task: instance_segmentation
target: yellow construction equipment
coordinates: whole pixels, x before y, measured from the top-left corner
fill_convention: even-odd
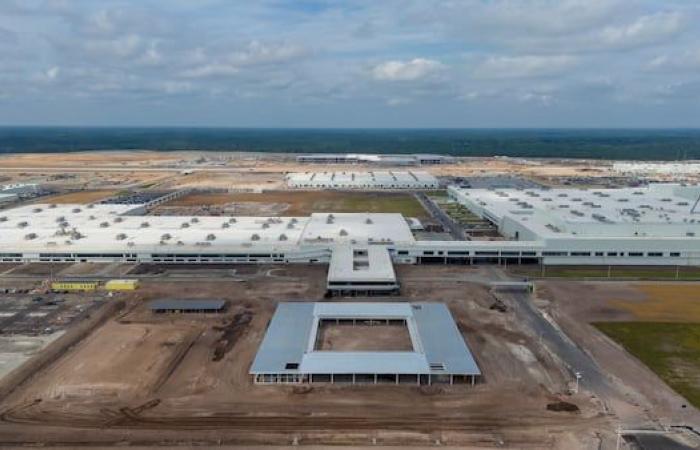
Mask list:
[[[136,290],[139,286],[139,281],[135,279],[113,279],[115,280],[110,280],[105,283],[104,288],[109,291],[127,291]]]
[[[65,281],[61,282],[51,282],[51,291],[82,291],[86,292],[91,291],[95,291],[99,284],[98,282],[86,281]]]

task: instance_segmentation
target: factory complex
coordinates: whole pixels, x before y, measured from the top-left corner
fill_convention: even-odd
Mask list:
[[[339,287],[348,283],[357,283],[356,274],[383,274],[382,279],[365,281],[391,283],[390,272],[364,267],[385,267],[387,258],[396,263],[438,263],[471,264],[484,262],[507,263],[646,265],[700,265],[700,227],[698,205],[700,187],[671,184],[660,184],[642,188],[581,190],[577,189],[468,189],[452,186],[447,190],[452,199],[498,227],[502,240],[421,240],[414,237],[408,218],[396,213],[348,213],[318,212],[305,217],[150,216],[142,204],[28,205],[0,211],[0,260],[7,262],[89,262],[228,263],[332,263]],[[384,288],[390,290],[395,287],[388,283]]]
[[[700,187],[671,184],[655,184],[642,188],[596,189],[533,189],[519,190],[497,189],[490,190],[449,187],[450,195],[473,212],[497,225],[500,233],[506,238],[521,242],[539,242],[542,246],[539,255],[546,264],[563,264],[694,265],[700,264]]]
[[[430,154],[386,155],[388,154],[343,154],[322,153],[314,154],[298,155],[296,159],[298,163],[317,164],[356,164],[396,166],[413,166],[428,165],[451,164],[455,162],[455,158],[450,156]]]
[[[426,172],[416,171],[371,171],[367,172],[315,172],[291,173],[286,176],[287,185],[291,188],[314,189],[358,189],[362,190],[371,189],[384,189],[388,190],[403,189],[423,190],[428,189],[438,189],[440,185],[436,177]]]

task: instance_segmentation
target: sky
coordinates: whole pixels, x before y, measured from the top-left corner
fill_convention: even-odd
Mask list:
[[[700,0],[85,0],[0,0],[0,125],[287,127],[418,127],[422,128],[537,127],[700,127]]]

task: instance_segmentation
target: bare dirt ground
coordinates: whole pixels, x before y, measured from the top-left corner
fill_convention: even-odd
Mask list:
[[[99,190],[95,191],[85,191],[55,195],[41,198],[41,203],[58,204],[85,204],[94,202],[114,195],[117,192],[113,190]]]
[[[355,325],[347,324],[324,323],[319,326],[315,350],[328,351],[412,351],[413,348],[408,330],[404,323],[400,325],[376,324],[369,325],[360,323]]]
[[[9,169],[28,168],[103,168],[128,170],[167,169],[177,173],[185,169],[195,171],[190,174],[184,174],[171,182],[171,187],[223,187],[228,188],[233,186],[270,189],[283,184],[284,173],[295,172],[332,170],[340,171],[387,170],[375,165],[320,165],[298,164],[291,155],[201,152],[174,152],[124,151],[109,153],[109,159],[104,158],[104,152],[93,152],[58,154],[36,154],[4,155],[0,157],[0,166]],[[551,160],[526,162],[522,159],[484,158],[465,158],[454,164],[411,168],[430,172],[437,176],[470,176],[503,173],[543,179],[555,177],[598,177],[611,175],[610,166],[600,162],[580,163]]]
[[[548,280],[537,282],[541,307],[552,315],[568,335],[588,351],[616,382],[626,397],[626,402],[617,402],[611,405],[616,411],[622,423],[628,425],[638,425],[645,422],[654,423],[659,417],[674,423],[700,423],[700,412],[693,408],[681,408],[686,401],[672,390],[646,366],[592,326],[591,322],[646,320],[651,321],[700,321],[699,295],[697,284],[678,282],[580,282],[569,280]]]
[[[288,266],[279,274],[260,267],[240,283],[215,278],[192,281],[144,280],[142,289],[125,297],[126,307],[79,342],[63,350],[55,362],[34,374],[30,381],[0,401],[0,446],[16,442],[92,446],[104,445],[223,444],[288,444],[295,441],[306,444],[431,444],[541,448],[594,448],[599,439],[596,433],[612,429],[607,418],[586,395],[566,395],[568,378],[559,362],[536,345],[536,339],[512,315],[488,309],[494,299],[484,286],[462,281],[463,268],[403,267],[398,268],[406,300],[439,301],[447,303],[485,375],[485,382],[476,386],[342,386],[336,385],[292,386],[254,386],[247,372],[278,301],[321,300],[324,291],[326,266]],[[144,302],[150,299],[166,297],[224,298],[230,304],[223,315],[151,315]],[[547,411],[546,406],[563,398],[581,408],[577,413]],[[425,276],[444,281],[428,284],[420,280]],[[235,322],[243,314],[249,315],[250,322]],[[218,360],[214,357],[221,346],[227,349]],[[222,342],[226,335],[234,342]]]
[[[80,152],[60,154],[4,154],[0,159],[4,167],[39,167],[70,166],[140,165],[150,165],[156,162],[160,164],[176,162],[187,156],[186,152],[171,153],[140,151],[117,151],[109,153],[109,158],[105,158],[105,152]]]
[[[313,191],[270,191],[262,193],[228,193],[192,194],[171,201],[155,209],[152,214],[167,214],[192,215],[197,213],[263,216],[279,215],[290,216],[307,216],[313,213],[322,211],[341,212],[399,212],[412,217],[425,218],[428,214],[410,193]]]
[[[242,171],[238,170],[227,173],[197,172],[193,174],[177,178],[170,183],[162,186],[164,187],[179,188],[209,188],[242,189],[258,190],[267,189],[281,189],[286,188],[283,172],[279,172],[251,171]]]

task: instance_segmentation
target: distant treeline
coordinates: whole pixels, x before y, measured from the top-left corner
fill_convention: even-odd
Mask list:
[[[0,127],[0,153],[67,152],[98,150],[151,150],[166,151],[189,150],[244,151],[290,153],[435,153],[462,156],[492,156],[609,159],[661,160],[700,159],[700,129],[639,130],[635,129],[355,129],[263,129],[231,128],[79,128],[57,127]]]

